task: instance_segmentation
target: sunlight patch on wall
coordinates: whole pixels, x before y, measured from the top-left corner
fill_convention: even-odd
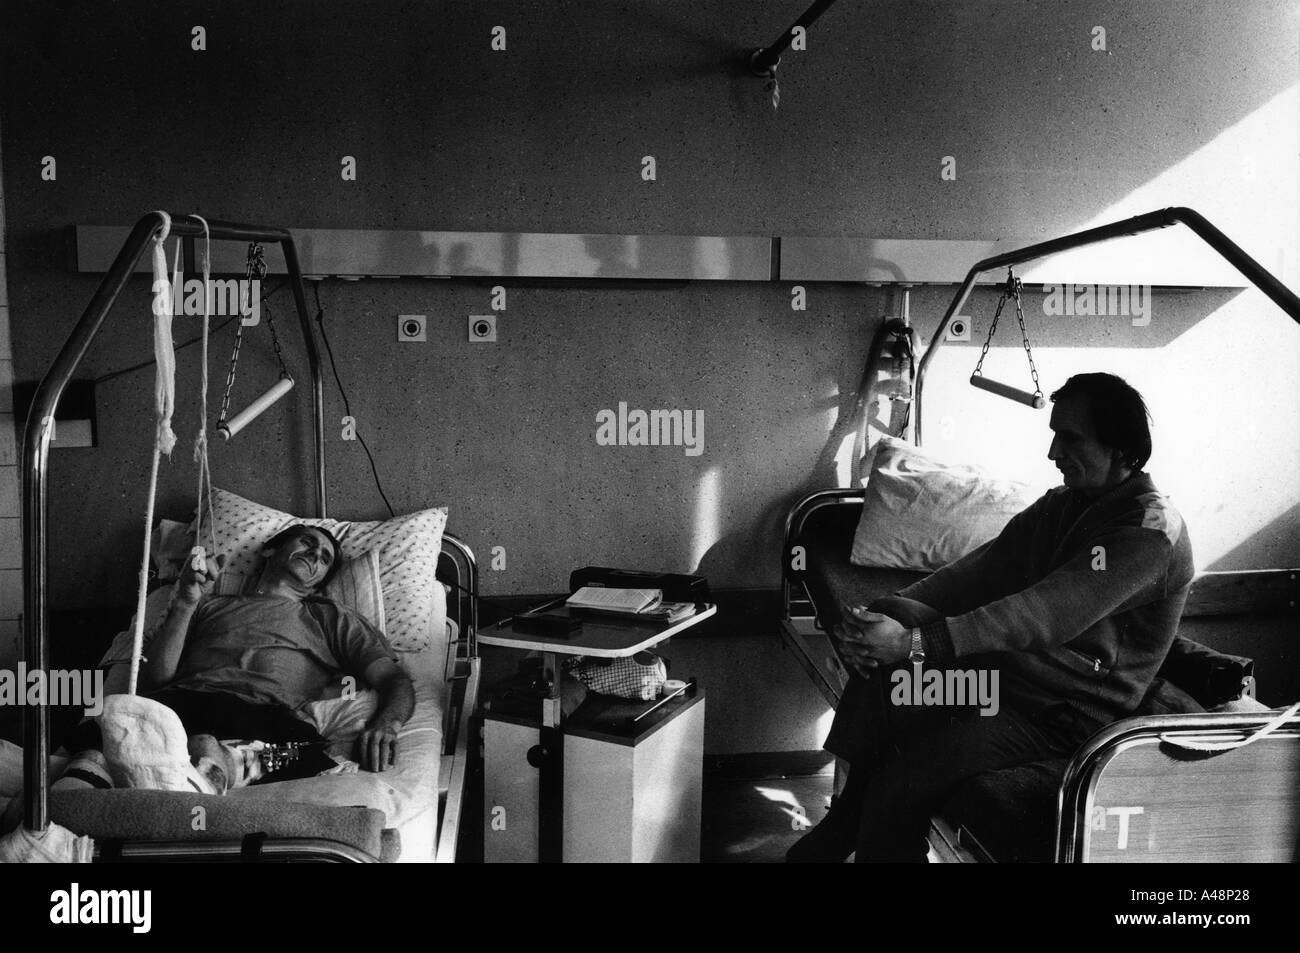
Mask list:
[[[692,571],[698,570],[705,555],[721,539],[721,479],[719,467],[715,465],[710,467],[701,477],[697,488],[692,537]]]
[[[1300,217],[1300,176],[1297,164],[1300,147],[1300,83],[1280,93],[1179,162],[1080,225],[1077,231],[1170,206],[1189,206],[1202,214],[1259,262],[1293,288],[1300,280],[1300,254],[1296,225]],[[1160,256],[1202,254],[1201,248],[1222,262],[1201,240],[1181,225],[1152,234],[1095,246],[1100,254],[1122,249],[1122,253],[1149,261]]]
[[[1045,393],[1049,394],[1074,373],[1103,370],[1123,377],[1144,395],[1152,415],[1154,452],[1147,469],[1162,492],[1172,497],[1189,526],[1198,569],[1286,568],[1257,565],[1213,565],[1300,502],[1300,429],[1295,426],[1296,395],[1300,393],[1300,328],[1261,295],[1248,292],[1233,299],[1161,348],[1035,347],[1035,356]],[[1050,407],[1038,412],[977,390],[967,384],[974,354],[971,348],[944,348],[936,353],[925,391],[925,446],[945,457],[975,464],[1044,490],[1061,482],[1048,459]],[[996,379],[1026,387],[1024,356],[1015,348],[992,350],[986,367]],[[1234,561],[1252,561],[1248,551]]]

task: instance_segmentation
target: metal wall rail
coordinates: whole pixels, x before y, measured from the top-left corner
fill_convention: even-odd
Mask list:
[[[137,222],[105,277],[35,392],[25,429],[22,451],[23,535],[23,656],[29,668],[48,669],[46,582],[47,578],[47,475],[49,447],[57,407],[62,394],[133,273],[136,263],[164,226],[164,215],[152,211]],[[319,355],[311,326],[296,249],[290,233],[285,229],[209,221],[209,234],[213,240],[278,243],[282,246],[310,365],[314,422],[317,516],[326,516],[326,481],[324,448],[323,385]],[[43,832],[48,824],[48,787],[49,725],[46,704],[23,707],[22,734],[24,745],[24,826],[30,831]],[[199,239],[204,233],[202,224],[182,214],[171,215],[170,235]]]
[[[1300,298],[1223,233],[1197,212],[1187,207],[1170,207],[1029,246],[985,259],[975,264],[967,274],[935,332],[917,369],[914,391],[914,411],[916,442],[922,444],[922,396],[925,377],[935,352],[942,343],[949,323],[965,303],[977,277],[982,272],[1003,268],[1076,248],[1163,228],[1180,223],[1184,224],[1228,261],[1295,320],[1300,324]]]

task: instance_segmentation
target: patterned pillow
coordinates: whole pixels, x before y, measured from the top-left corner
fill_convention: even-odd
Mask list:
[[[371,549],[377,556],[387,638],[397,651],[445,651],[447,635],[445,590],[436,581],[436,572],[447,515],[446,507],[432,508],[385,521],[371,522],[300,518],[214,487],[212,495],[218,550],[226,556],[224,570],[249,575],[258,570],[263,545],[278,531],[297,522],[325,528],[339,539],[345,558],[352,559]],[[199,510],[203,523],[199,540],[209,539],[206,523],[208,508],[203,504]]]

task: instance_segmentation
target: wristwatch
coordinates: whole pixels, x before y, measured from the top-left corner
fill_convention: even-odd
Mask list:
[[[922,630],[918,627],[914,627],[909,630],[911,642],[910,651],[908,657],[911,662],[915,665],[920,665],[924,663],[925,659],[925,655],[922,636]]]

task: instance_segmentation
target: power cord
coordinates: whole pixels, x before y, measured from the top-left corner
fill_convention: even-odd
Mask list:
[[[319,295],[319,281],[314,281],[313,288],[317,310],[316,319],[336,383],[344,404],[346,414],[351,417],[350,403],[340,378],[325,328],[323,307]],[[395,518],[396,514],[383,489],[374,458],[363,436],[357,431],[356,436],[367,455],[377,489],[391,516]]]
[[[156,360],[150,359],[134,365],[113,371],[92,380],[97,385],[154,365]],[[235,314],[210,330],[209,335],[215,334],[229,325],[240,316]],[[178,345],[173,349],[177,352],[202,340],[202,335],[200,334]],[[262,296],[264,302],[273,295],[284,288],[287,283],[286,281]]]

